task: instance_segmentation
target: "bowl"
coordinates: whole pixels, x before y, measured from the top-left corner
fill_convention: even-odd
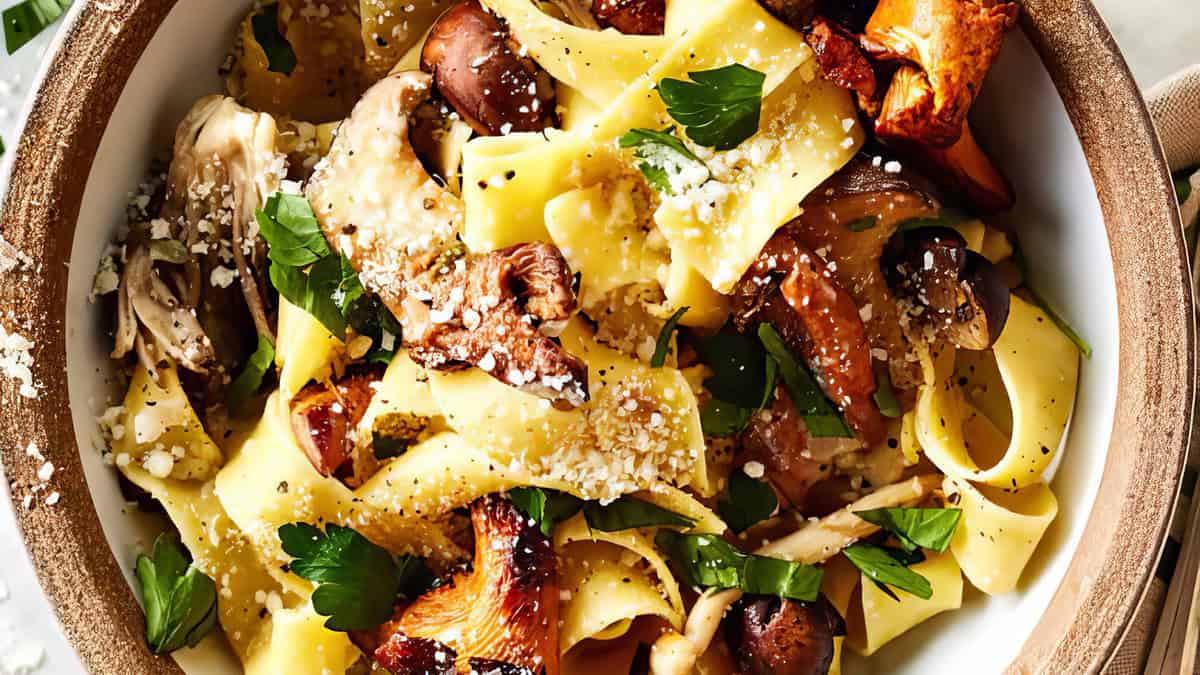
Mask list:
[[[973,672],[1095,672],[1111,657],[1154,571],[1181,479],[1193,407],[1195,335],[1187,258],[1167,169],[1141,96],[1108,30],[1087,0],[1025,0],[1019,32],[1011,36],[974,112],[978,136],[1014,181],[1021,203],[1006,219],[1024,241],[1036,287],[1092,342],[1094,355],[1082,363],[1079,397],[1054,484],[1062,508],[1016,593],[999,599],[967,592],[962,611],[941,615],[891,644],[872,661],[892,672],[946,673],[970,662]],[[194,98],[218,90],[217,65],[249,2],[131,0],[121,3],[87,2],[76,8],[43,78],[11,166],[10,188],[0,218],[0,233],[34,261],[35,271],[5,275],[0,286],[0,308],[5,326],[30,338],[40,396],[25,399],[12,379],[0,379],[0,449],[26,544],[67,635],[90,670],[103,673],[179,673],[177,663],[148,654],[130,570],[137,551],[151,538],[155,524],[130,515],[113,470],[101,461],[94,418],[115,393],[103,320],[87,298],[98,257],[123,215],[127,197]],[[175,656],[187,673],[237,672],[234,663],[216,639]],[[32,441],[53,465],[57,503],[47,505],[44,492],[25,506],[40,463],[24,451]],[[871,665],[854,663],[846,672],[870,672]]]

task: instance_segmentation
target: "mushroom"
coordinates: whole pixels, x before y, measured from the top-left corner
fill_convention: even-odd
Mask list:
[[[532,60],[519,57],[520,47],[511,43],[506,31],[497,19],[475,0],[465,0],[448,9],[433,25],[421,54],[421,68],[432,74],[438,91],[476,132],[483,135],[497,135],[525,131],[539,131],[554,125],[554,95],[552,83]]]
[[[815,602],[804,602],[776,597],[746,596],[735,605],[726,625],[726,632],[731,648],[735,651],[741,675],[826,675],[834,658],[834,635],[845,633],[843,621],[821,595]]]
[[[349,463],[351,467],[350,484],[361,484],[377,467],[373,454],[365,448],[358,448],[354,431],[365,414],[375,393],[374,384],[382,379],[384,371],[382,366],[359,367],[332,383],[312,383],[300,391],[289,403],[292,430],[296,440],[314,468],[325,477],[335,475]]]
[[[882,113],[876,123],[876,133],[885,140],[903,140],[924,145],[947,147],[957,141],[962,132],[963,124],[987,73],[999,52],[1005,32],[1015,24],[1018,8],[1017,3],[992,0],[881,0],[867,24],[860,43],[875,59],[895,61],[905,64],[896,73],[884,101]]]
[[[463,203],[428,175],[408,141],[409,117],[430,95],[431,76],[418,72],[405,72],[387,77],[369,90],[342,128],[327,157],[317,167],[306,194],[330,245],[348,257],[366,287],[379,296],[401,323],[403,339],[413,358],[429,368],[448,369],[479,366],[503,382],[573,406],[587,400],[587,366],[538,329],[567,318],[576,308],[570,273],[560,252],[550,244],[526,244],[487,253],[469,254],[456,238],[462,227]]]
[[[997,340],[1008,317],[1010,303],[1009,290],[1002,274],[983,256],[967,249],[965,239],[955,230],[942,227],[924,227],[897,233],[885,249],[881,262],[885,276],[895,292],[928,310],[921,314],[958,347],[974,350],[987,349]]]
[[[853,299],[838,285],[825,261],[806,246],[790,228],[784,228],[777,232],[764,247],[756,261],[744,275],[734,291],[734,321],[739,330],[746,331],[763,322],[772,323],[788,346],[806,362],[824,393],[842,410],[849,425],[867,445],[873,445],[884,438],[884,422],[873,399],[876,386],[870,347],[863,321]]]
[[[478,499],[471,507],[471,518],[475,533],[475,557],[471,571],[458,573],[448,582],[424,594],[397,612],[397,617],[384,627],[387,634],[355,634],[356,642],[372,650],[377,663],[395,673],[444,672],[439,670],[423,670],[418,660],[440,651],[456,655],[457,672],[536,673],[559,675],[558,632],[558,596],[557,559],[548,538],[508,500],[494,495]]]
[[[1005,211],[1011,208],[1015,201],[1014,191],[1009,182],[977,143],[968,122],[964,121],[960,138],[950,146],[945,148],[911,145],[905,148],[919,163],[922,170],[963,195],[971,203],[983,211],[990,213]]]
[[[182,303],[155,270],[149,250],[146,246],[137,245],[129,256],[122,274],[118,304],[117,344],[112,356],[119,359],[135,347],[139,324],[152,336],[154,345],[184,368],[200,374],[207,374],[216,358],[212,344],[194,313]]]
[[[409,637],[402,633],[398,632],[390,635],[387,641],[374,650],[374,658],[377,665],[395,675],[455,675],[457,656],[455,651],[443,643],[435,639]]]
[[[874,68],[861,49],[855,38],[839,25],[821,16],[816,16],[805,31],[805,41],[813,51],[825,78],[838,85],[855,93],[861,107],[871,113],[876,107],[877,82]]]
[[[445,370],[475,365],[511,385],[545,398],[578,407],[588,400],[587,364],[565,351],[538,327],[567,321],[576,308],[571,272],[559,249],[546,243],[527,243],[484,254],[471,254],[433,269],[414,283],[412,297],[428,298],[423,302],[409,302],[404,340],[411,344],[410,357],[424,367]]]
[[[819,10],[820,1],[816,0],[759,0],[759,4],[765,9],[785,23],[798,30],[803,30],[807,27]]]
[[[624,34],[647,35],[663,35],[665,27],[666,0],[593,0],[592,13],[601,27],[611,27]]]

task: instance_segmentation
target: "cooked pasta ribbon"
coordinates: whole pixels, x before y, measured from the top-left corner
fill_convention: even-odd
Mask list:
[[[962,576],[954,556],[949,553],[930,553],[926,560],[912,566],[911,570],[929,580],[934,593],[930,599],[924,600],[899,589],[891,589],[899,600],[888,596],[864,575],[861,581],[861,619],[851,610],[846,644],[859,653],[869,656],[893,639],[935,615],[961,606],[963,585]]]
[[[1058,330],[1041,309],[1013,296],[1007,324],[993,348],[997,368],[1011,403],[1012,433],[1006,448],[995,463],[984,468],[977,452],[986,452],[993,443],[976,435],[968,437],[967,426],[984,431],[994,439],[996,434],[987,431],[988,424],[948,373],[940,373],[937,383],[921,387],[916,410],[916,432],[926,456],[948,476],[1008,488],[1019,488],[1040,482],[1063,436],[1074,401],[1079,369],[1078,354],[1072,343]]]
[[[944,493],[962,510],[962,519],[951,541],[950,549],[963,572],[975,587],[991,595],[1006,593],[1015,589],[1021,574],[1046,530],[1057,514],[1058,504],[1053,492],[1043,483],[1037,483],[1015,491],[1002,490],[984,485],[977,486],[965,481],[948,477],[943,486]]]

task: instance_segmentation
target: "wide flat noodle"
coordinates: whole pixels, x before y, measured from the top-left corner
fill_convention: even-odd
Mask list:
[[[275,360],[279,373],[280,396],[288,402],[311,381],[326,381],[333,375],[335,364],[345,356],[344,344],[313,316],[279,296],[278,335]]]
[[[156,369],[157,381],[143,366],[136,367],[124,401],[120,425],[124,432],[112,442],[112,451],[119,464],[143,465],[162,464],[169,472],[169,477],[178,480],[207,481],[215,475],[223,460],[221,450],[209,437],[181,386],[175,364],[169,362],[166,367]]]
[[[952,554],[927,552],[929,558],[910,567],[913,571],[929,580],[934,593],[930,599],[924,600],[899,589],[891,588],[899,600],[889,597],[864,575],[860,583],[862,616],[856,616],[852,610],[847,627],[848,632],[846,644],[859,653],[869,656],[895,638],[936,614],[961,607],[963,586],[962,575]]]
[[[671,367],[654,368],[597,342],[581,319],[573,319],[560,337],[564,348],[588,363],[591,400],[579,408],[563,411],[554,409],[547,401],[521,393],[479,370],[430,373],[432,391],[448,423],[458,433],[502,463],[512,462],[543,479],[557,480],[570,486],[570,491],[586,498],[607,500],[663,482],[689,486],[704,494],[710,492],[698,403],[681,372]]]
[[[926,455],[945,475],[1005,488],[1018,488],[1040,482],[1062,439],[1075,397],[1079,366],[1077,349],[1054,325],[1042,310],[1012,295],[1010,315],[1003,332],[993,348],[996,364],[1011,403],[1012,433],[1007,449],[989,468],[980,468],[976,446],[990,444],[968,436],[965,430],[969,421],[977,429],[985,429],[980,416],[948,373],[939,373],[938,383],[921,387],[916,410],[916,432]]]
[[[1044,483],[1037,483],[1015,491],[1008,491],[986,486],[975,486],[967,482],[947,477],[943,488],[946,495],[962,512],[962,518],[951,542],[951,550],[963,572],[975,587],[991,595],[1006,593],[1015,589],[1021,574],[1049,525],[1057,515],[1058,503],[1052,491]]]

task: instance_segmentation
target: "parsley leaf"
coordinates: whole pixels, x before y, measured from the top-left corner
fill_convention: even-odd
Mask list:
[[[760,121],[765,74],[739,64],[733,64],[717,69],[689,73],[690,81],[666,78],[659,82],[659,92],[671,117],[684,126],[688,138],[701,145],[723,151],[733,149],[757,132]]]
[[[619,139],[620,148],[634,148],[634,156],[640,160],[638,167],[652,187],[663,193],[674,194],[702,184],[711,179],[711,173],[706,164],[689,149],[674,134],[675,126],[661,131],[639,128],[632,129]]]
[[[155,540],[151,556],[140,555],[136,562],[136,572],[142,589],[145,611],[147,640],[152,652],[161,655],[198,644],[215,626],[217,618],[217,597],[215,584],[211,579],[189,563],[186,552],[175,534],[163,533]]]
[[[610,503],[602,506],[599,502],[588,502],[584,507],[584,514],[589,527],[607,532],[613,532],[644,527],[673,527],[692,528],[695,524],[694,520],[651,503],[628,495],[624,495]]]
[[[303,267],[314,263],[332,253],[320,228],[315,215],[305,197],[277,192],[268,198],[263,208],[256,211],[256,218],[260,231],[270,246],[268,256],[273,262],[294,267]]]
[[[746,408],[714,398],[701,405],[700,412],[702,430],[705,435],[715,437],[727,437],[735,435],[744,429],[755,409]]]
[[[764,323],[759,326],[758,335],[771,358],[778,363],[780,376],[796,408],[804,418],[810,434],[814,437],[853,437],[852,433],[836,409],[827,399],[812,376],[791,353],[776,330],[769,323]]]
[[[584,505],[583,500],[566,493],[534,487],[517,487],[507,491],[508,497],[521,512],[538,523],[542,533],[548,537],[552,535],[553,531],[557,524],[574,516]]]
[[[744,553],[738,550],[721,538],[713,535],[682,534],[671,530],[660,530],[655,539],[655,544],[669,556],[685,582],[695,587],[724,589],[739,588],[748,593],[769,595],[805,601],[815,601],[818,595],[823,572],[820,567]]]
[[[667,356],[671,351],[670,346],[670,342],[672,335],[676,329],[679,322],[690,308],[685,306],[678,309],[666,322],[662,328],[656,342],[656,348],[651,360],[651,366],[655,368],[659,368],[663,366]]]
[[[72,0],[25,0],[5,10],[2,15],[7,53],[13,54],[61,17],[72,4]],[[0,146],[0,154],[4,150]]]
[[[232,411],[236,411],[252,396],[258,391],[262,384],[265,376],[274,367],[275,353],[275,347],[269,337],[259,334],[257,348],[247,361],[242,371],[233,381],[227,393],[227,407]]]
[[[403,556],[398,563],[387,550],[375,544],[351,528],[329,523],[324,532],[307,522],[282,525],[277,532],[284,551],[294,558],[289,569],[302,578],[316,583],[317,587],[312,596],[313,607],[319,615],[330,617],[324,625],[336,631],[368,630],[391,619],[396,596],[414,598],[432,585],[434,579],[420,560],[410,556]]]
[[[344,341],[346,337],[346,321],[334,296],[342,285],[342,264],[339,256],[333,255],[321,259],[311,266],[307,274],[299,268],[280,264],[271,264],[269,274],[272,284],[282,296],[314,317],[338,338]]]
[[[906,549],[921,547],[941,552],[946,550],[961,518],[961,510],[942,508],[882,508],[855,512],[856,516],[870,523],[874,524],[895,535]]]
[[[294,49],[280,30],[278,14],[279,8],[278,2],[263,7],[261,12],[253,16],[251,20],[252,28],[255,41],[261,46],[268,59],[268,70],[288,76],[292,74],[297,65],[297,59]]]
[[[749,476],[742,469],[732,471],[729,477],[728,500],[719,501],[718,510],[725,522],[734,533],[741,533],[756,524],[771,517],[779,506],[778,498],[770,485]]]
[[[695,526],[695,520],[629,495],[624,495],[609,504],[583,500],[566,493],[535,487],[517,487],[507,491],[508,497],[521,512],[538,523],[543,534],[551,536],[555,527],[582,510],[589,527],[606,532],[613,532],[643,527],[678,527],[689,528]]]
[[[881,413],[884,417],[893,418],[898,418],[902,416],[903,412],[897,399],[885,366],[885,369],[877,373],[877,387],[873,397],[875,402]]]
[[[734,435],[743,429],[754,412],[768,404],[774,391],[778,370],[777,364],[766,355],[761,343],[749,337],[734,333],[720,333],[700,342],[697,347],[702,360],[715,374],[703,383],[713,397],[701,406],[701,422],[704,433],[709,436],[723,437]]]
[[[920,560],[913,557],[896,557],[904,552],[860,542],[846,548],[842,552],[850,562],[869,578],[880,584],[886,584],[907,592],[926,601],[932,597],[932,587],[926,578],[911,570],[906,566]]]

